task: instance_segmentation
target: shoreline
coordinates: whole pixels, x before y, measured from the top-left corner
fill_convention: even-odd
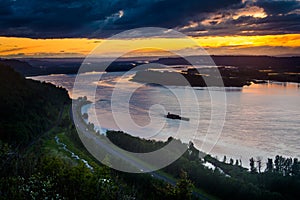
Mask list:
[[[144,138],[139,136],[134,136],[129,133],[126,133],[121,130],[107,129],[97,127],[92,121],[89,121],[90,115],[87,116],[89,116],[88,119],[85,119],[81,117],[87,127],[89,123],[94,124],[94,129],[95,133],[99,133],[98,132],[102,135],[106,136],[106,132],[108,131],[112,131],[116,132],[120,131],[124,133],[125,134],[131,135],[133,137],[137,137],[140,139],[144,139],[148,140],[148,138]],[[237,156],[236,157],[228,156],[230,155],[219,154],[215,154],[204,152],[203,152],[200,150],[204,155],[209,155],[213,158],[216,159],[221,162],[221,161],[219,157],[220,155],[222,159],[223,155],[224,156],[228,157],[228,161],[231,158],[235,160],[241,160],[241,158]],[[84,104],[80,107],[80,116],[81,116],[86,113],[87,114],[88,114],[88,110],[92,107],[94,103],[93,102],[89,102]],[[164,140],[158,139],[153,138],[152,140],[159,142],[167,142]],[[249,169],[249,165],[247,164],[242,164],[242,167]],[[179,139],[180,140],[179,138],[175,138],[175,139]],[[247,157],[248,161],[250,158],[248,159]],[[241,163],[246,163],[244,162],[243,162]],[[188,144],[187,142],[186,144]]]
[[[217,158],[217,156],[204,152],[203,153],[200,149],[199,151],[199,159],[203,162],[203,166],[207,167],[208,169],[215,170],[215,169],[219,170],[220,173],[225,175],[226,176],[231,177],[222,170],[224,169],[222,169],[213,162],[222,162],[222,161]],[[82,104],[79,109],[81,118],[87,127],[90,124],[88,123],[93,123],[86,119],[82,118],[82,115],[86,113],[87,115],[88,113],[88,109],[91,108],[92,104],[94,104],[95,103],[89,101],[87,102]],[[134,136],[129,133],[126,133],[122,131],[121,132],[126,135],[129,135],[134,138],[138,138],[140,140],[145,140],[150,141],[149,139],[137,136]],[[167,142],[167,140],[164,140],[152,139],[153,141],[160,142]],[[242,161],[240,167],[244,168],[245,170],[249,170],[249,167],[247,166],[242,165]],[[94,134],[98,135],[98,129],[97,131],[96,126],[94,126]],[[115,132],[119,132],[121,131],[114,130],[104,129],[107,131]],[[177,138],[173,138],[180,141],[184,144],[188,145],[188,143],[186,143]],[[106,138],[106,133],[100,132],[100,134],[105,136]],[[207,156],[211,158],[212,160],[206,159]],[[230,164],[228,163],[223,163],[226,164]],[[235,159],[233,160],[237,160],[239,159]],[[229,156],[228,159],[229,161]]]
[[[235,153],[239,146],[234,144],[232,145],[225,143],[218,143],[214,148],[214,150],[209,152],[205,152],[205,154],[209,154],[210,155],[214,158],[220,161],[222,160],[224,156],[226,156],[228,161],[231,158],[235,160],[241,160],[242,162],[242,166],[248,168],[250,167],[249,161],[251,157],[265,159],[272,157],[271,158],[275,157],[276,155],[280,155],[288,157],[298,157],[297,155],[280,153],[281,152],[274,152],[260,151],[253,147],[246,147],[242,149],[244,150],[237,154]],[[109,129],[100,128],[99,130],[99,127],[95,126],[96,131],[94,132],[100,131],[98,132],[102,135],[106,135],[107,130],[108,131],[123,131],[121,130],[113,129],[107,128]],[[89,104],[85,104],[83,109],[80,109],[81,113],[81,117],[84,113],[88,113],[89,108],[95,103],[91,102],[87,103]],[[201,144],[200,147],[201,142],[201,140],[199,144],[199,142],[194,142],[195,146],[199,149],[201,150]],[[90,118],[89,119],[85,120],[84,118],[84,120],[86,124],[90,123],[94,123],[93,122],[89,120]],[[158,141],[165,141],[165,140],[157,138],[152,138],[153,140]],[[146,139],[147,140],[149,138],[145,138],[138,136],[136,136],[142,139]],[[126,133],[130,135],[132,134],[128,133]],[[225,151],[227,153],[222,153]],[[263,163],[264,167],[265,163]],[[131,136],[135,137],[134,135]],[[181,138],[176,138],[179,139]]]
[[[264,156],[266,157],[249,155],[249,157],[245,160],[249,162],[244,162],[244,160],[240,158],[234,157],[227,154],[222,154],[220,158],[214,153],[208,153],[201,151],[195,144],[195,149],[199,151],[199,157],[198,157],[202,163],[202,165],[208,168],[209,169],[213,170],[217,169],[221,174],[223,174],[228,177],[232,177],[222,168],[225,166],[237,166],[244,170],[249,171],[251,167],[250,164],[250,159],[254,159],[257,163],[259,159],[262,164],[262,168],[263,170],[266,166],[265,165],[266,161],[270,158],[275,160],[275,156],[280,156],[288,158],[290,157],[293,158],[299,158],[296,156],[290,156],[281,154],[277,154],[273,156]],[[166,143],[167,141],[168,140],[163,140],[149,139],[137,136],[134,136],[128,133],[122,131],[112,130],[108,130],[107,128],[107,131],[118,133],[123,133],[121,134],[127,135],[132,138],[137,138],[138,140],[142,140],[160,142]],[[178,138],[173,139],[181,141],[183,145],[184,144],[188,145],[188,143],[184,142]],[[88,120],[84,120],[86,126],[88,126],[87,121],[89,124]],[[85,104],[86,108],[92,104],[92,103],[88,104]],[[95,135],[97,135],[97,130],[94,130]],[[103,135],[107,138],[106,134],[101,133],[101,135]],[[123,147],[118,147],[121,148]]]
[[[264,83],[252,84],[255,85],[266,85],[270,84],[272,85],[279,84],[283,86],[286,85],[283,83],[287,83],[288,86],[289,84],[293,85],[293,88],[297,88],[297,83],[299,87],[299,85],[298,83],[290,82],[284,82],[272,81],[267,82],[269,83]],[[256,156],[261,154],[251,153],[251,155],[241,156],[246,154],[242,153],[235,156],[232,156],[232,157],[237,159],[244,158],[246,159],[242,159],[246,161],[242,162],[246,164],[245,167],[249,163],[249,159],[252,155]],[[280,150],[273,153],[273,151],[272,150],[269,154],[267,151],[263,151],[268,153],[265,154],[264,152],[263,157],[265,158],[269,156],[274,156],[272,155],[278,154],[288,156],[288,155],[297,156],[297,154],[294,154],[293,149],[291,154],[283,153],[285,152],[280,152]],[[217,150],[218,151],[222,153],[213,154],[213,155],[218,157],[218,159],[222,159],[224,155],[233,155],[231,154],[225,153],[225,154],[221,152],[222,147]],[[98,129],[101,133],[105,133],[107,130],[111,130],[109,129]],[[206,90],[208,88],[206,87],[204,88],[192,88],[194,89],[198,89],[202,90],[202,89]],[[251,88],[251,86],[250,86],[246,86],[248,87],[242,87],[246,89]],[[233,150],[231,150],[235,148],[231,148],[229,151],[229,152],[233,152]],[[42,77],[50,77],[46,75]],[[119,129],[111,129],[116,131]],[[50,80],[54,85],[53,81]],[[86,108],[88,111],[88,106]],[[256,149],[254,146],[253,149]],[[91,104],[94,102],[90,102]],[[253,151],[249,151],[247,152],[251,152]],[[230,89],[232,88],[227,88]],[[70,92],[69,95],[70,97]],[[247,154],[246,150],[245,151]],[[41,81],[43,81],[42,79]],[[47,80],[46,82],[48,82]],[[64,88],[66,88],[65,86]],[[257,152],[259,153],[259,151]]]

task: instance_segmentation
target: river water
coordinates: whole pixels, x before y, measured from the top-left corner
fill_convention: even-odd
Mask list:
[[[220,134],[206,135],[211,122],[212,110],[211,94],[205,89],[201,88],[171,87],[171,89],[176,91],[180,98],[184,98],[184,105],[180,104],[180,100],[168,88],[136,83],[129,80],[133,74],[128,74],[122,77],[123,73],[87,73],[84,85],[97,85],[94,105],[87,105],[82,109],[89,114],[89,121],[95,124],[100,132],[104,132],[108,129],[113,130],[122,130],[133,135],[149,139],[164,140],[171,136],[178,138],[185,142],[192,141],[200,149],[215,156],[222,160],[225,154],[228,158],[241,159],[244,166],[248,166],[250,157],[259,157],[265,161],[269,157],[273,157],[278,154],[291,157],[300,157],[300,84],[271,82],[264,84],[255,84],[241,88],[227,88],[225,92],[226,97],[226,114],[223,128]],[[29,77],[36,80],[49,82],[67,89],[73,98],[86,95],[84,91],[76,94],[71,93],[76,75],[61,75],[54,75]],[[164,115],[168,112],[180,113],[183,106],[186,112],[184,117],[188,117],[191,121],[185,121],[166,119]],[[117,82],[122,83],[118,87],[118,92],[114,98],[114,114],[111,109],[112,93],[115,89]],[[100,82],[90,82],[91,77],[102,75]],[[126,98],[128,92],[131,96],[127,107],[122,100]],[[132,121],[136,126],[132,127],[127,117],[121,113],[128,113]],[[193,90],[197,98],[197,102],[189,94],[188,90]],[[220,102],[216,101],[213,106],[218,110],[218,106],[225,106]],[[217,88],[213,91],[216,95],[225,93]],[[223,124],[223,120],[216,120],[212,123]],[[182,124],[186,128],[182,131],[177,131]],[[197,126],[196,132],[188,128]],[[200,114],[200,121],[196,116]],[[87,99],[93,99],[90,95]],[[96,125],[99,121],[100,126]],[[195,102],[199,107],[197,109]]]

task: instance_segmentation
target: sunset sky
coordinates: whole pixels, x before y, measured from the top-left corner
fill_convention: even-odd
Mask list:
[[[208,54],[229,55],[245,54],[252,55],[265,55],[288,56],[300,55],[300,1],[296,0],[279,1],[275,0],[214,0],[210,1],[190,0],[93,0],[82,1],[78,0],[0,0],[0,57],[77,57],[87,55],[96,47],[113,35],[129,29],[144,27],[159,27],[176,30],[193,38],[197,44],[207,50]],[[130,42],[141,41],[151,47],[151,43],[159,42],[178,51],[189,49],[193,55],[192,47],[187,47],[179,38],[163,38],[149,39],[145,38],[131,39],[126,38]],[[122,45],[116,46],[106,51],[105,55],[115,54],[113,52],[122,52]],[[119,39],[115,44],[122,43]]]

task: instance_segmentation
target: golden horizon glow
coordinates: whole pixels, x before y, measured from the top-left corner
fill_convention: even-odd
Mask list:
[[[94,39],[92,40],[84,38],[80,38],[48,39],[33,39],[29,38],[7,37],[0,37],[0,56],[8,56],[12,55],[21,56],[32,56],[58,54],[67,54],[74,55],[79,54],[84,55],[89,53],[92,49],[96,47],[101,40]]]
[[[235,47],[233,46],[240,47],[249,47],[268,46],[277,47],[275,46],[286,47],[300,47],[300,34],[286,34],[282,35],[276,35],[244,36],[219,36],[199,37],[194,39],[203,47],[222,47],[226,46],[227,48],[228,46]]]
[[[158,43],[160,44],[161,49],[171,49],[177,51],[188,49],[192,52],[193,48],[197,48],[197,45],[204,48],[210,52],[208,53],[214,53],[214,50],[218,49],[218,54],[227,53],[221,49],[230,48],[230,54],[238,53],[240,50],[250,48],[277,47],[281,48],[298,49],[293,53],[300,54],[299,50],[300,44],[300,34],[283,34],[281,35],[244,36],[210,36],[196,37],[192,38],[196,44],[191,47],[191,43],[185,38],[157,38],[145,39],[141,38],[137,39],[132,39],[114,40],[112,44],[116,44],[112,48],[108,49],[101,53],[108,56],[126,49],[125,45],[130,45],[132,42],[141,44],[144,46],[151,48],[151,44]],[[107,40],[101,39],[73,38],[53,39],[35,39],[11,37],[0,37],[0,56],[3,57],[73,57],[86,56],[95,48]],[[273,52],[266,52],[266,55]],[[252,54],[250,50],[248,54]]]

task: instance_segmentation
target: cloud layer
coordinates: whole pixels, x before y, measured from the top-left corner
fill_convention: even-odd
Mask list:
[[[141,27],[147,27],[152,26],[157,27],[172,28],[192,36],[215,35],[260,35],[271,34],[300,33],[300,1],[296,0],[288,1],[266,0],[246,1],[248,0],[212,0],[208,1],[196,0],[111,0],[42,0],[0,0],[0,36],[9,36],[39,38],[61,38],[70,37],[103,38],[107,37],[124,30]]]

